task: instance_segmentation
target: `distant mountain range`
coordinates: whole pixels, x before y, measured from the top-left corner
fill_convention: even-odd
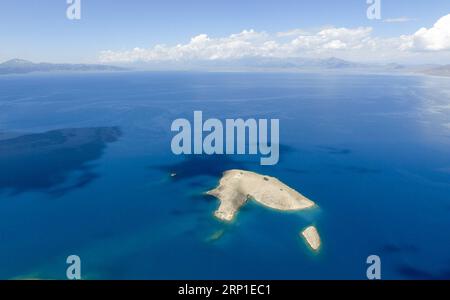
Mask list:
[[[115,66],[99,64],[68,64],[34,63],[26,60],[18,59],[14,59],[0,64],[0,74],[19,74],[35,72],[88,72],[111,71],[140,70],[183,70],[218,71],[264,71],[289,72],[312,71],[346,71],[384,73],[398,73],[421,74],[437,76],[450,76],[450,65],[403,65],[394,63],[384,64],[363,63],[353,62],[333,57],[322,59],[300,58],[259,58],[249,57],[247,58],[224,60],[207,60],[173,61],[135,62],[121,66]]]
[[[221,71],[303,71],[307,70],[336,69],[359,69],[368,68],[370,65],[358,63],[348,61],[333,57],[324,59],[298,58],[282,58],[260,57],[244,57],[246,58],[232,59],[200,60],[185,60],[171,61],[167,60],[155,61],[139,61],[124,65],[133,69],[148,70],[198,70]]]
[[[249,57],[245,58],[224,60],[219,59],[215,60],[157,61],[146,62],[144,61],[139,61],[124,65],[134,70],[186,70],[209,71],[261,71],[276,72],[327,71],[369,72],[374,73],[396,73],[421,74],[443,76],[450,76],[449,72],[450,66],[428,65],[405,65],[394,63],[380,64],[382,63],[362,63],[349,61],[333,57],[321,59],[303,58],[294,57],[292,58]]]
[[[0,64],[0,74],[21,74],[35,72],[57,72],[55,71],[64,72],[73,72],[114,71],[121,71],[126,70],[125,68],[113,66],[96,64],[63,64],[41,63],[34,63],[30,61],[19,59],[13,59]]]
[[[450,65],[443,65],[445,66],[440,66],[428,69],[425,69],[421,72],[424,74],[432,75],[437,76],[449,76],[450,78]]]

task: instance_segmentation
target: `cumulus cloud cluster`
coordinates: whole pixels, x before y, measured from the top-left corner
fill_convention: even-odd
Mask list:
[[[101,52],[100,57],[101,62],[170,61],[216,60],[238,59],[252,57],[268,57],[275,58],[333,56],[350,57],[358,59],[371,59],[402,56],[406,53],[425,51],[450,51],[450,13],[440,19],[430,28],[422,28],[413,34],[390,38],[381,38],[373,36],[373,29],[369,27],[345,28],[330,27],[310,32],[300,29],[295,29],[274,34],[252,30],[246,30],[226,37],[212,38],[205,34],[201,34],[194,37],[187,43],[173,46],[159,45],[147,49],[137,48],[125,51],[117,51],[107,50]]]
[[[441,51],[450,50],[450,13],[437,21],[431,29],[421,28],[410,38],[411,42],[410,47],[416,50],[429,51]]]

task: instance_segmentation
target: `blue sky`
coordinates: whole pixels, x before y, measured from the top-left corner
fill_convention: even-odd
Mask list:
[[[0,61],[18,57],[38,61],[61,62],[97,62],[99,55],[104,50],[125,51],[138,47],[146,50],[157,44],[177,45],[189,43],[191,38],[200,34],[206,34],[211,38],[227,37],[232,34],[252,29],[258,32],[268,32],[273,33],[298,29],[316,31],[324,27],[345,28],[372,27],[371,35],[382,38],[396,37],[413,34],[421,27],[430,28],[441,17],[450,13],[450,0],[411,1],[407,0],[381,0],[381,15],[384,20],[404,18],[403,22],[386,22],[382,20],[369,20],[366,16],[367,0],[316,0],[312,1],[290,0],[267,1],[261,0],[229,0],[225,1],[201,0],[169,0],[161,1],[129,0],[125,1],[111,0],[81,0],[81,20],[73,21],[66,18],[67,0],[0,0]]]

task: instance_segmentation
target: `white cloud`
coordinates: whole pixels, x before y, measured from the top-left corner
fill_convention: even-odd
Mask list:
[[[279,33],[273,36],[264,32],[257,32],[253,30],[247,30],[222,38],[214,38],[201,34],[194,37],[187,43],[174,46],[158,45],[148,49],[137,48],[127,51],[102,51],[100,57],[103,62],[161,61],[172,60],[176,61],[185,60],[203,60],[236,59],[247,57],[292,57],[325,53],[334,50],[347,50],[359,48],[370,39],[371,28],[363,27],[354,29],[342,28],[327,28],[311,34],[296,30],[287,34],[280,34],[285,37],[291,37],[286,41],[278,41]]]
[[[152,48],[148,49],[135,48],[129,51],[119,51],[117,52],[109,50],[101,52],[101,60],[104,62],[121,62],[144,61],[187,60],[204,59],[208,60],[225,59],[234,59],[249,56],[262,56],[269,55],[271,51],[275,50],[279,47],[274,41],[270,41],[266,33],[252,30],[245,30],[239,33],[223,38],[210,38],[205,34],[201,34],[191,38],[190,42],[186,44],[180,44],[171,47],[164,45],[157,45]]]
[[[383,19],[382,21],[385,23],[401,23],[413,21],[415,21],[418,19],[406,17],[399,17],[397,18],[391,18]]]
[[[450,14],[443,17],[430,29],[423,28],[411,35],[403,35],[399,37],[387,38],[381,38],[373,36],[373,29],[369,27],[345,28],[327,27],[312,32],[308,32],[301,29],[295,29],[284,32],[280,32],[273,34],[251,30],[245,30],[239,33],[217,38],[202,34],[195,36],[187,43],[173,46],[159,45],[146,49],[138,48],[125,51],[117,51],[107,50],[101,52],[100,57],[101,62],[169,61],[217,60],[236,59],[251,57],[276,57],[274,58],[337,56],[345,59],[360,60],[383,60],[412,57],[421,51],[441,51],[450,50]]]
[[[415,34],[410,37],[410,46],[413,50],[426,51],[439,51],[450,50],[450,13],[449,15],[444,16],[437,21],[431,29],[423,28],[419,29]]]
[[[305,30],[301,29],[293,29],[291,30],[290,30],[282,32],[279,32],[275,35],[278,37],[290,37],[292,36],[305,35],[309,33]]]
[[[369,38],[373,28],[367,27],[361,27],[353,29],[343,28],[331,28],[323,29],[316,33],[311,35],[301,35],[292,40],[290,43],[296,53],[300,54],[302,50],[308,50],[318,52],[322,52],[329,49],[352,49],[357,48]]]

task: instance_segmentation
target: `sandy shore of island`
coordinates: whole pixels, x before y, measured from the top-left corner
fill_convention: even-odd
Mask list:
[[[231,221],[239,210],[247,201],[252,200],[270,208],[283,211],[294,211],[309,208],[315,206],[315,203],[280,181],[276,178],[242,170],[231,170],[224,173],[217,188],[207,192],[207,194],[217,197],[221,203],[219,207],[215,212],[216,217],[224,221]]]

